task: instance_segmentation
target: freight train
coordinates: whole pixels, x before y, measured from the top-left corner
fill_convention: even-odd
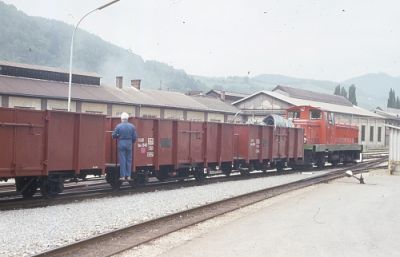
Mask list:
[[[133,150],[134,158],[131,185],[144,184],[153,176],[161,181],[172,179],[183,179],[191,177],[201,181],[214,170],[229,176],[234,169],[245,175],[254,170],[263,170],[274,168],[280,171],[287,167],[315,164],[319,166],[328,161],[335,165],[340,162],[349,162],[357,159],[362,149],[357,143],[358,130],[354,127],[334,124],[332,115],[316,108],[305,106],[288,109],[287,117],[293,122],[294,126],[279,123],[280,118],[271,116],[265,125],[220,123],[142,118],[130,118],[130,122],[136,125],[138,137]],[[106,181],[117,190],[121,185],[117,160],[116,141],[111,138],[112,129],[120,122],[118,118],[101,115],[46,110],[42,111],[22,109],[0,108],[0,181],[6,181],[11,178],[15,179],[16,189],[25,197],[33,196],[39,187],[43,195],[54,194],[62,192],[65,179],[81,177],[88,175],[105,175]]]

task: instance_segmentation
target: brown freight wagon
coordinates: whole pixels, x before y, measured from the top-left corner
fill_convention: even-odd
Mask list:
[[[140,184],[145,183],[149,177],[156,177],[161,181],[165,180],[172,177],[187,177],[193,174],[197,180],[203,178],[209,164],[216,166],[223,164],[226,166],[232,165],[232,150],[226,149],[220,144],[216,147],[216,143],[222,140],[226,140],[227,134],[223,135],[221,128],[224,124],[216,124],[200,122],[141,118],[130,118],[128,121],[134,124],[137,130],[137,140],[134,146],[133,155],[134,155],[132,169],[134,180]],[[116,141],[111,139],[111,133],[108,134],[106,140],[106,165],[107,181],[114,187],[118,188],[122,183],[118,181],[119,175],[119,166],[117,163],[117,150]],[[107,118],[107,127],[109,132],[113,130],[120,121],[120,118]]]
[[[280,171],[286,166],[292,166],[299,160],[303,159],[303,129],[284,127],[267,126],[244,124],[237,124],[234,128],[234,134],[235,138],[234,143],[234,151],[235,167],[237,167],[241,173],[247,173],[253,170],[264,170],[270,167],[276,167]]]
[[[32,196],[40,186],[41,194],[58,193],[63,190],[64,179],[69,178],[83,177],[89,174],[101,175],[104,169],[104,162],[105,144],[104,140],[105,122],[105,116],[101,115],[54,111],[41,111],[22,109],[0,108],[0,140],[1,144],[0,165],[0,180],[6,180],[10,178],[15,178],[17,191],[21,192],[24,197]]]
[[[155,177],[161,181],[171,178],[178,179],[193,176],[200,181],[211,169],[220,170],[228,177],[233,169],[246,173],[255,169],[262,170],[272,167],[282,170],[286,165],[291,166],[303,158],[303,130],[296,128],[284,128],[269,126],[204,122],[139,118],[130,118],[129,122],[136,126],[138,137],[133,150],[132,176],[134,180],[131,184],[137,183],[142,184],[146,183],[149,177]],[[117,162],[117,150],[116,141],[111,139],[111,132],[107,133],[106,144],[107,180],[114,188],[118,188],[121,184],[119,180],[119,170]],[[107,127],[109,132],[120,122],[120,118],[107,118]]]

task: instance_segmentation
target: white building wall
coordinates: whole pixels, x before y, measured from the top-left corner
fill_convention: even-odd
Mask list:
[[[94,103],[82,102],[81,107],[81,112],[84,113],[92,113],[103,114],[107,114],[107,104],[98,103]]]
[[[399,175],[400,175],[400,146],[399,148],[400,142],[400,127],[392,126],[388,126],[389,132],[389,166],[388,164],[390,174]]]
[[[190,121],[204,121],[204,112],[188,111],[187,112],[187,120]]]
[[[68,109],[68,101],[60,100],[48,99],[47,101],[47,105],[46,109],[49,110],[60,110],[67,111]],[[71,111],[75,112],[76,110],[76,102],[72,101],[71,101]]]
[[[164,118],[167,119],[171,119],[184,120],[184,112],[183,110],[175,109],[165,109],[164,112]]]
[[[227,122],[230,123],[242,123],[243,121],[243,116],[239,114],[238,115],[237,114],[235,118],[235,115],[227,115]]]
[[[136,116],[135,115],[135,108],[134,106],[126,105],[121,105],[113,104],[112,107],[112,116],[114,117],[118,117],[124,112],[128,113],[130,117]]]
[[[216,113],[208,113],[208,121],[215,122],[224,122],[224,114]]]
[[[363,144],[367,150],[369,148],[379,147],[377,148],[384,147],[385,145],[385,123],[383,119],[360,117],[356,120],[358,120],[359,132],[359,143]],[[380,127],[381,129],[381,137],[379,142],[378,138],[378,131]],[[363,127],[364,125],[365,129],[365,134],[364,139],[362,135]],[[373,128],[371,132],[371,127]]]
[[[22,97],[10,96],[9,99],[9,107],[14,108],[18,108],[18,107],[22,108],[26,108],[38,110],[41,110],[41,100],[40,98]]]
[[[146,107],[141,107],[140,110],[140,116],[143,117],[156,118],[160,118],[160,108]]]
[[[236,106],[240,109],[251,110],[251,109],[260,110],[273,110],[280,111],[285,110],[290,107],[291,107],[291,105],[267,95],[263,94],[260,94],[256,96],[240,103]]]
[[[385,126],[384,128],[385,121],[384,119],[374,118],[372,117],[356,116],[348,114],[335,113],[336,124],[341,124],[357,126],[359,129],[359,143],[363,144],[367,148],[381,147],[385,146]],[[381,128],[381,136],[379,141],[378,134],[379,128]],[[364,140],[362,135],[363,125],[365,128]],[[371,133],[372,131],[372,139],[371,137]],[[373,129],[371,131],[371,126]]]

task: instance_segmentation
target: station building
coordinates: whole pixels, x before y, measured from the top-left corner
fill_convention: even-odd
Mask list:
[[[267,115],[272,113],[281,115],[285,114],[286,109],[295,106],[311,106],[320,108],[323,110],[334,113],[336,124],[343,124],[359,126],[359,143],[363,144],[366,148],[381,148],[386,146],[385,139],[385,118],[378,114],[353,105],[345,98],[340,96],[318,93],[311,91],[284,86],[277,86],[271,91],[260,91],[234,102],[233,105],[240,109],[243,116],[250,122],[259,122]]]
[[[71,111],[117,116],[125,112],[135,117],[159,118],[198,121],[228,122],[232,121],[239,110],[234,106],[219,99],[207,98],[203,96],[190,96],[179,92],[145,89],[141,89],[140,80],[130,80],[127,84],[122,77],[116,77],[116,85],[100,85],[100,75],[93,73],[73,73],[72,84]],[[4,107],[21,108],[41,110],[67,110],[68,85],[69,75],[65,70],[47,67],[0,61],[0,106]]]

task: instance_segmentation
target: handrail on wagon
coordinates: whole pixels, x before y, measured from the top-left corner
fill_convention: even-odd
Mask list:
[[[6,123],[0,122],[0,127],[12,126],[15,127],[29,127],[33,128],[31,127],[40,128],[44,128],[44,125],[41,125],[29,123],[10,123],[4,122]]]

